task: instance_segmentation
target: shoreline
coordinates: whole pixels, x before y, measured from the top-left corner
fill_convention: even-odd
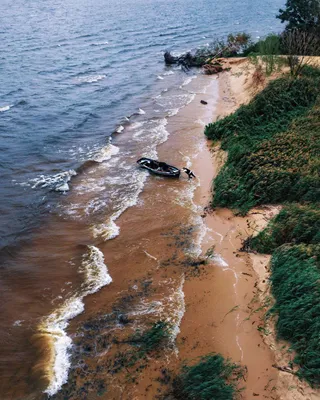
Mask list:
[[[96,243],[103,254],[113,280],[112,284],[85,299],[85,312],[70,322],[69,336],[74,340],[73,364],[67,384],[53,398],[59,400],[70,394],[70,399],[77,399],[84,389],[104,393],[109,386],[107,399],[153,399],[166,394],[168,389],[167,374],[176,375],[184,364],[211,353],[219,353],[246,368],[246,374],[239,387],[245,387],[241,399],[248,400],[254,396],[282,400],[300,399],[292,388],[288,394],[289,381],[283,378],[283,373],[273,366],[280,358],[261,333],[264,329],[265,297],[261,297],[261,280],[266,281],[267,275],[260,274],[259,270],[267,271],[267,265],[260,264],[260,258],[239,251],[243,239],[263,228],[278,211],[279,207],[264,206],[251,210],[246,217],[235,216],[229,209],[218,209],[211,212],[206,211],[211,199],[211,183],[226,159],[226,154],[217,147],[212,147],[203,134],[203,125],[236,110],[239,105],[248,101],[255,94],[250,85],[250,69],[242,59],[230,72],[225,72],[218,77],[198,77],[204,85],[204,91],[195,92],[194,100],[168,121],[169,139],[157,148],[159,159],[172,159],[173,166],[187,163],[199,178],[190,182],[184,177],[178,182],[159,179],[148,179],[136,205],[128,209],[117,221],[122,234],[111,241]],[[172,340],[161,356],[156,353],[127,367],[125,363],[126,355],[131,356],[130,337],[141,329],[146,330],[161,319],[172,325]],[[194,269],[187,262],[188,254],[196,259],[212,248],[213,252],[208,263]],[[146,231],[136,229],[142,218]],[[208,106],[199,105],[201,99],[208,100]],[[124,368],[114,367],[124,361]],[[101,395],[91,394],[90,399]]]
[[[288,366],[295,356],[289,351],[290,344],[276,338],[275,319],[266,319],[265,314],[270,308],[274,300],[270,290],[270,255],[240,252],[242,241],[251,235],[255,236],[267,226],[270,220],[280,212],[282,206],[266,205],[252,208],[245,217],[236,216],[230,209],[216,209],[203,215],[206,231],[202,246],[202,254],[213,248],[213,263],[204,267],[204,276],[194,281],[185,283],[186,313],[182,322],[181,333],[183,340],[180,345],[181,359],[193,359],[206,355],[211,352],[218,353],[246,367],[246,376],[239,386],[244,388],[240,398],[249,400],[254,396],[283,400],[320,400],[319,390],[314,389],[294,375]],[[235,67],[219,76],[219,101],[213,120],[232,113],[242,104],[246,104],[257,92],[257,88],[253,88],[250,79],[250,66],[241,65],[243,61],[239,61]],[[197,193],[198,203],[208,205],[212,197],[211,179],[215,178],[226,160],[227,154],[208,141],[204,157],[194,168],[205,187]],[[195,338],[201,338],[194,347]]]
[[[277,371],[272,368],[274,361],[272,352],[264,343],[260,334],[256,327],[263,316],[259,309],[260,305],[255,298],[257,279],[248,254],[238,252],[241,245],[241,240],[253,233],[255,220],[254,215],[243,217],[236,216],[228,209],[219,209],[208,213],[203,218],[206,229],[206,234],[202,243],[202,254],[204,254],[214,245],[214,253],[213,262],[203,268],[202,276],[186,281],[184,289],[185,293],[186,311],[181,326],[180,343],[179,347],[181,360],[186,359],[193,359],[213,352],[222,354],[226,358],[230,358],[234,362],[238,362],[247,368],[246,381],[242,384],[246,388],[242,393],[243,399],[251,399],[253,394],[262,396],[271,395],[273,387],[270,383],[277,381]],[[219,78],[219,102],[213,120],[222,115],[224,116],[236,110],[240,104],[247,102],[251,96],[248,89],[242,91],[248,77],[238,75],[240,67],[236,66],[229,72],[221,74]],[[217,146],[210,150],[211,143],[208,143],[197,163],[192,167],[201,181],[201,187],[196,194],[196,200],[202,207],[208,205],[211,199],[211,182],[222,166],[226,156]],[[267,211],[260,209],[255,211],[260,212],[267,217],[264,222],[266,224],[276,210],[272,208]],[[250,317],[250,321],[245,321],[250,314],[249,307],[253,306],[256,311]]]

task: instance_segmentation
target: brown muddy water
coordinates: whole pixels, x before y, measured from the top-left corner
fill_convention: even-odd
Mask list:
[[[3,276],[2,316],[6,328],[2,331],[1,399],[39,399],[53,396],[58,399],[95,398],[104,393],[104,398],[127,399],[140,398],[148,385],[148,379],[142,380],[141,387],[137,387],[107,373],[111,358],[119,350],[114,340],[160,320],[168,321],[172,326],[172,345],[161,361],[164,365],[170,364],[172,358],[176,357],[175,341],[185,309],[183,287],[185,279],[183,261],[186,257],[198,257],[201,253],[201,242],[205,232],[203,221],[201,217],[202,209],[193,202],[194,191],[202,184],[199,179],[189,181],[183,174],[178,181],[157,177],[136,168],[136,160],[142,156],[152,156],[180,167],[191,166],[200,157],[206,143],[203,133],[204,124],[210,122],[218,96],[218,80],[201,75],[193,79],[187,79],[178,92],[154,100],[161,107],[169,103],[170,109],[165,117],[146,118],[142,111],[137,120],[126,125],[123,131],[108,144],[94,160],[85,164],[79,174],[73,178],[70,192],[59,201],[49,217],[33,235],[32,239],[18,250],[10,252],[4,261]],[[155,396],[156,387],[149,390],[149,399]],[[200,99],[208,100],[208,106],[200,105]],[[14,273],[9,273],[11,264],[15,266]],[[154,373],[147,369],[144,376]]]

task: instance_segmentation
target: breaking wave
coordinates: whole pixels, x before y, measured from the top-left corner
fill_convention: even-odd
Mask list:
[[[81,291],[73,295],[68,299],[57,309],[47,317],[43,321],[39,327],[37,336],[45,340],[51,344],[51,362],[47,368],[46,374],[50,382],[45,391],[50,397],[59,391],[62,385],[67,382],[69,369],[71,365],[70,358],[70,350],[72,346],[72,340],[67,334],[66,330],[69,324],[69,321],[84,311],[84,306],[83,299],[88,295],[96,292],[103,287],[111,283],[112,279],[104,262],[104,257],[102,252],[95,246],[88,246],[88,251],[84,254],[81,266],[79,272],[84,275],[84,281],[81,287]]]

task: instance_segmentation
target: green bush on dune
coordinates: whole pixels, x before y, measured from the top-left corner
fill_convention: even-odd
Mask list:
[[[209,139],[220,140],[222,148],[228,151],[228,160],[215,181],[213,206],[224,206],[237,209],[244,214],[252,207],[259,204],[301,201],[316,201],[320,194],[319,161],[320,139],[320,127],[318,123],[320,115],[320,102],[317,98],[320,92],[320,69],[306,68],[304,74],[301,78],[293,80],[289,77],[281,78],[272,82],[247,105],[242,106],[233,114],[206,127],[205,134]]]
[[[309,244],[320,244],[320,204],[302,206],[298,204],[293,204],[285,207],[280,212],[269,224],[266,229],[265,229],[256,236],[250,239],[249,247],[261,253],[271,253],[278,247],[284,244],[289,243],[298,244],[302,243]]]
[[[188,400],[213,400],[232,400],[238,391],[237,386],[238,380],[243,377],[243,372],[242,368],[228,360],[225,360],[220,354],[214,354],[202,358],[196,365],[184,367],[181,373],[175,380],[173,384],[173,394],[175,399]]]
[[[307,246],[303,244],[291,247],[285,245],[277,249],[273,254],[271,266],[272,273],[271,278],[272,292],[276,300],[273,310],[278,314],[278,318],[276,326],[278,337],[287,340],[291,343],[292,349],[296,351],[295,363],[299,364],[298,376],[305,379],[313,386],[319,387],[320,383],[320,263],[320,245],[315,245]]]

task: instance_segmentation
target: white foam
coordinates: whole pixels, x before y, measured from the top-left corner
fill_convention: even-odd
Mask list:
[[[171,117],[178,114],[178,113],[180,109],[181,108],[176,108],[168,111],[168,116]]]
[[[121,133],[124,129],[125,128],[121,125],[117,128],[116,132],[119,133]]]
[[[158,75],[157,78],[159,80],[163,80],[164,78],[163,77]]]
[[[69,369],[71,365],[70,358],[70,349],[72,346],[72,341],[66,332],[70,320],[84,311],[84,307],[83,298],[88,295],[96,292],[102,287],[111,283],[112,279],[108,273],[107,267],[104,262],[104,257],[102,252],[95,246],[88,246],[88,252],[84,255],[81,267],[79,272],[85,276],[85,280],[81,288],[81,292],[74,295],[65,301],[63,305],[56,310],[45,319],[39,328],[40,331],[51,336],[53,341],[54,349],[54,353],[53,378],[50,384],[44,392],[51,396],[57,393],[63,385],[67,382]]]
[[[104,256],[102,252],[96,247],[91,245],[92,246],[88,246],[89,251],[83,257],[82,264],[80,270],[85,276],[85,281],[82,286],[83,292],[85,296],[96,292],[102,287],[111,283],[112,279],[108,272],[107,267],[104,262]]]
[[[127,314],[130,316],[139,316],[152,314],[160,317],[165,309],[165,308],[162,302],[158,301],[146,302],[142,300],[135,308],[135,309]]]
[[[19,327],[23,325],[21,324],[25,321],[23,320],[16,320],[13,324],[13,326]]]
[[[182,84],[180,87],[181,88],[187,85],[192,82],[192,80],[196,79],[197,78],[196,74],[195,76],[188,77]]]
[[[69,170],[57,174],[51,175],[40,175],[36,178],[31,179],[31,180],[26,183],[24,183],[20,184],[23,186],[31,186],[32,189],[35,189],[39,187],[44,188],[57,188],[70,181],[72,177],[77,175],[77,173],[73,170]]]
[[[119,148],[109,143],[109,144],[101,149],[100,150],[92,159],[100,163],[108,160],[113,156],[119,153]]]
[[[95,238],[100,237],[105,241],[110,240],[118,236],[120,232],[120,228],[116,225],[114,221],[110,219],[109,223],[104,223],[96,225],[92,227],[92,231],[93,235]]]
[[[183,291],[184,281],[185,281],[184,276],[182,276],[180,285],[169,298],[170,304],[169,309],[170,307],[171,314],[168,318],[168,322],[172,325],[171,336],[172,343],[175,344],[176,339],[180,331],[180,327],[182,319],[185,313],[185,296]],[[178,350],[176,347],[176,353]]]
[[[229,266],[227,262],[223,259],[221,255],[220,255],[217,254],[210,258],[216,263],[216,264],[222,267],[227,267]]]
[[[87,75],[89,76],[78,77],[76,78],[76,82],[80,84],[85,83],[92,83],[97,82],[104,79],[107,76],[105,75]]]
[[[69,187],[68,183],[63,183],[63,184],[56,187],[55,190],[55,191],[60,192],[65,192],[69,191],[70,188]]]
[[[194,122],[202,126],[206,126],[206,124],[203,120],[199,119],[198,119]]]
[[[11,107],[13,107],[13,105],[6,105],[8,106],[0,107],[0,112],[4,112],[10,110]]]
[[[163,143],[168,139],[169,133],[165,128],[168,122],[166,118],[156,120],[151,120],[147,121],[141,125],[141,129],[137,130],[133,135],[133,139],[140,142],[147,142],[146,146],[152,146],[153,151],[156,147],[156,146]],[[146,154],[143,155],[146,156]]]
[[[95,238],[100,237],[104,239],[105,241],[110,240],[118,236],[120,232],[120,228],[114,223],[126,209],[133,206],[137,204],[139,195],[143,189],[144,183],[147,177],[147,171],[139,171],[135,174],[130,174],[130,177],[135,180],[130,184],[134,185],[135,190],[131,195],[131,197],[126,197],[122,198],[117,210],[112,214],[107,222],[93,226],[91,227],[92,231]]]
[[[175,74],[174,73],[174,71],[170,71],[172,70],[165,72],[164,71],[163,75],[167,76]]]
[[[167,96],[168,95],[164,96],[161,95],[156,97],[156,104],[167,109],[168,110],[185,107],[187,105],[192,102],[195,97],[195,93],[182,93],[184,94],[179,94]]]
[[[139,109],[138,114],[142,115],[146,114],[146,112],[140,108]]]
[[[92,43],[92,46],[97,46],[109,44],[109,42],[107,41],[102,42]]]

